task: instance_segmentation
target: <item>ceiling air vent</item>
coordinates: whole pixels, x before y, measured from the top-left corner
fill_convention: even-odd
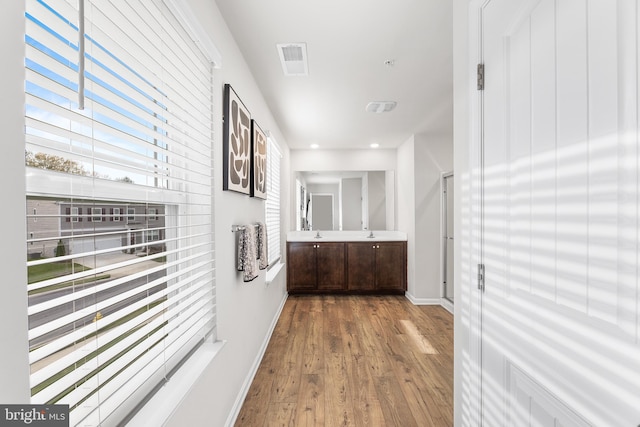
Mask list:
[[[304,76],[308,75],[308,67],[306,47],[306,43],[289,43],[285,44],[277,44],[277,47],[280,59],[285,76]]]
[[[397,103],[393,101],[377,101],[375,102],[371,102],[367,104],[366,109],[367,112],[380,113],[384,113],[392,111],[396,107]]]

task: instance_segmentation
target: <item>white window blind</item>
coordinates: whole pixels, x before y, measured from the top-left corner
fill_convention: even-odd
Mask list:
[[[28,212],[27,255],[29,307],[29,329],[32,403],[70,404],[72,426],[107,426],[119,423],[205,339],[215,339],[215,279],[212,216],[212,64],[162,0],[56,0],[27,0],[25,47],[26,83],[25,140]],[[84,109],[79,109],[79,90],[84,96]],[[82,48],[84,42],[84,68],[80,60]]]
[[[267,197],[265,205],[265,213],[268,241],[268,257],[269,265],[273,264],[281,258],[280,229],[280,172],[281,154],[276,142],[268,137],[267,160]]]

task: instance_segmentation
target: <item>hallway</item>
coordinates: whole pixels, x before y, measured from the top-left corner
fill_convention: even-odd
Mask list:
[[[281,426],[296,426],[441,427],[453,425],[453,316],[440,306],[415,306],[404,297],[396,296],[290,296],[286,302],[267,349],[236,422],[236,427]]]

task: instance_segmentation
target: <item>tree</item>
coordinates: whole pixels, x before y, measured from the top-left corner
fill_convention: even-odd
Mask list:
[[[82,165],[75,161],[60,156],[43,153],[34,153],[26,150],[25,161],[27,166],[78,175],[88,176],[89,174]]]
[[[65,256],[66,254],[66,248],[62,240],[60,238],[55,249],[55,256],[58,257]]]

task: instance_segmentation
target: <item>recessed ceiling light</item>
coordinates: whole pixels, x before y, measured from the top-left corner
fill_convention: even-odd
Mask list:
[[[318,144],[312,144],[309,146],[313,149],[315,149],[319,148],[319,145]]]
[[[374,143],[370,144],[370,147],[373,148],[378,148],[379,146],[379,144],[377,143]]]

